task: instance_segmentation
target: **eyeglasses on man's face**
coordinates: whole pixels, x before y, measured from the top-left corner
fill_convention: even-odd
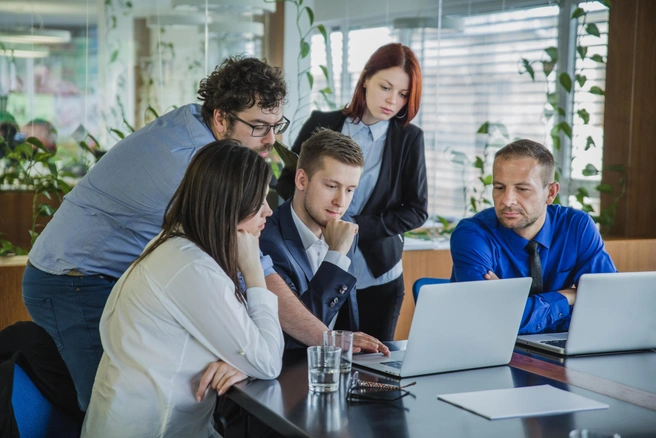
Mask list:
[[[243,123],[248,126],[252,129],[251,135],[254,137],[264,137],[268,135],[270,130],[273,129],[274,134],[276,135],[284,133],[289,126],[290,122],[287,118],[283,116],[282,121],[274,125],[254,125],[240,118],[233,113],[228,113],[237,120]]]

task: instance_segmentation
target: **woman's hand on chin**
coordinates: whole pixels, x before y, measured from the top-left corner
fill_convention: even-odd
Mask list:
[[[256,287],[266,288],[266,284],[264,279],[264,275],[260,260],[259,240],[256,236],[243,230],[238,230],[238,263],[239,269],[244,279],[247,288]]]

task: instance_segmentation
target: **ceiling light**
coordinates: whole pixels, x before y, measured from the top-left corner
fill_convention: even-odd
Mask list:
[[[71,32],[64,30],[53,30],[29,29],[20,31],[4,31],[0,32],[0,42],[6,43],[29,44],[58,44],[71,42]]]
[[[261,15],[265,13],[272,13],[276,11],[276,6],[275,2],[265,2],[261,0],[171,0],[171,6],[176,9],[181,10],[200,11],[204,11],[206,7],[210,11],[216,12],[219,11],[223,13],[234,15],[244,14],[247,15]]]
[[[0,56],[18,58],[44,58],[49,56],[49,49],[34,49],[30,50],[16,49],[8,49],[6,50],[0,49]]]
[[[156,15],[148,16],[146,23],[149,28],[156,28],[162,26],[196,26],[200,25],[204,26],[206,22],[210,22],[212,21],[211,17],[206,17],[200,14],[186,15]]]
[[[227,34],[252,35],[252,37],[262,37],[264,34],[264,27],[263,23],[248,21],[232,21],[213,22],[208,27],[208,32],[212,34]],[[200,26],[199,30],[204,32],[204,26]]]

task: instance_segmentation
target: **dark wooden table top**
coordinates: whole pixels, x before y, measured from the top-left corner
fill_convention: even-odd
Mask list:
[[[640,367],[650,366],[652,359],[645,356],[615,356],[614,365],[609,368],[589,361],[571,364],[557,358],[550,360],[520,350],[515,352],[510,365],[403,379],[401,383],[418,382],[410,388],[412,394],[394,402],[356,403],[346,401],[346,374],[342,379],[339,392],[328,394],[316,394],[308,392],[307,365],[305,350],[285,352],[283,371],[278,379],[270,381],[255,380],[238,384],[227,394],[231,399],[284,436],[315,437],[568,437],[571,430],[582,429],[618,433],[623,437],[656,437],[656,378],[641,383],[642,377],[655,374],[656,370],[645,370]],[[437,399],[438,394],[509,388],[547,384],[610,405],[609,409],[530,418],[497,420],[491,421]],[[361,379],[399,383],[379,375],[358,369]],[[640,375],[637,380],[627,380],[622,369]],[[602,375],[617,369],[617,376]]]

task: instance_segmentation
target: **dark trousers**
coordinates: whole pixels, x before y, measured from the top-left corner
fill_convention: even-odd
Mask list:
[[[77,392],[80,409],[86,411],[90,399],[96,371],[103,353],[99,330],[99,323],[106,301],[117,280],[103,275],[84,276],[53,275],[28,265],[24,272],[22,284],[24,303],[34,322],[46,330],[54,340],[74,382]]]
[[[404,297],[404,289],[403,274],[396,279],[386,284],[357,290],[357,296],[359,312],[359,327],[360,331],[375,337],[382,341],[389,341],[394,340],[394,334]]]

